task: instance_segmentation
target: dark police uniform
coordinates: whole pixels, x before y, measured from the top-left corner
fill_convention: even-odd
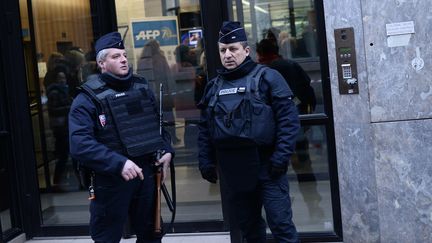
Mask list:
[[[94,172],[94,182],[95,198],[90,203],[90,231],[92,238],[95,242],[120,242],[123,228],[129,212],[131,224],[137,236],[137,242],[160,242],[160,236],[155,237],[153,232],[154,228],[155,189],[154,169],[152,165],[154,158],[154,153],[158,148],[174,154],[169,142],[165,142],[159,135],[157,110],[154,95],[147,87],[147,83],[144,78],[133,75],[130,69],[129,74],[121,78],[109,73],[104,73],[89,80],[81,87],[80,92],[73,101],[69,115],[69,127],[71,151],[71,155],[85,167]],[[123,167],[128,158],[141,167],[144,177],[144,181],[137,177],[128,181],[124,180],[121,175]],[[149,129],[155,131],[156,135],[149,133]]]
[[[251,109],[238,109],[245,100],[248,83],[261,67],[247,57],[241,65],[233,70],[218,70],[219,76],[208,83],[205,94],[199,106],[202,110],[199,128],[199,168],[204,178],[214,182],[216,163],[220,165],[220,174],[226,182],[229,189],[228,196],[230,203],[230,214],[235,217],[243,234],[248,242],[266,242],[265,223],[261,215],[261,207],[265,207],[268,224],[278,242],[298,242],[296,229],[292,221],[292,213],[287,176],[285,172],[294,149],[296,136],[300,128],[297,109],[291,98],[293,94],[283,78],[278,72],[269,68],[265,69],[257,86],[257,92],[251,91],[253,97],[259,97],[265,104],[271,108],[271,114],[265,113],[263,109],[253,104]],[[220,134],[218,126],[235,126],[246,127],[248,122],[242,124],[241,118],[250,117],[248,112],[254,112],[259,124],[254,124],[254,118],[250,123],[251,127],[259,126],[256,130],[265,131],[275,136],[267,136],[268,141],[248,139],[241,132],[225,139]],[[211,104],[216,94],[217,104]],[[222,86],[218,87],[218,80],[222,80]],[[274,129],[270,126],[265,126],[274,122]],[[225,124],[216,120],[223,120],[225,116]]]

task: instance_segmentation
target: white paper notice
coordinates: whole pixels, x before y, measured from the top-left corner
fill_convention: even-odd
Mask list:
[[[409,43],[411,36],[411,34],[403,34],[405,35],[388,36],[387,39],[387,43],[388,47],[392,47],[407,46]]]
[[[387,36],[401,35],[406,34],[411,34],[415,33],[414,26],[414,21],[409,21],[405,22],[400,22],[396,23],[386,24],[386,28]]]

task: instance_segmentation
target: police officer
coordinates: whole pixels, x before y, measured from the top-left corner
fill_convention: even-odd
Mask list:
[[[210,81],[206,88],[204,96],[199,105],[202,111],[199,126],[199,168],[203,178],[212,183],[216,183],[219,175],[227,183],[230,219],[236,221],[245,239],[249,242],[266,242],[266,226],[261,214],[262,205],[265,209],[267,221],[275,239],[279,242],[298,242],[297,232],[293,223],[288,181],[286,173],[290,158],[293,153],[296,136],[300,128],[297,109],[291,98],[293,94],[283,77],[277,71],[255,63],[249,56],[250,52],[244,28],[237,22],[224,22],[220,31],[218,44],[220,57],[223,67],[218,73],[217,77]]]
[[[127,55],[120,34],[116,31],[103,36],[96,41],[95,46],[97,56],[96,61],[101,71],[101,75],[95,75],[80,87],[79,93],[74,100],[69,115],[69,127],[71,155],[80,162],[82,166],[92,171],[94,175],[92,185],[95,194],[91,195],[90,210],[90,232],[92,239],[96,242],[120,242],[123,228],[128,215],[132,226],[137,236],[137,242],[161,242],[161,236],[153,234],[154,226],[155,190],[154,165],[163,167],[165,173],[171,161],[173,153],[170,143],[165,141],[160,134],[158,116],[154,95],[148,88],[148,84],[144,78],[132,74],[132,70],[128,65]],[[160,155],[156,159],[155,152]]]

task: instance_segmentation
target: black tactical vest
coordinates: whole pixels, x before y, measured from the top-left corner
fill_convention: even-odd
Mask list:
[[[152,97],[148,89],[148,82],[143,78],[134,76],[134,81],[132,87],[128,90],[121,93],[110,88],[98,77],[89,80],[81,86],[81,90],[92,98],[96,105],[98,111],[97,118],[97,128],[95,134],[97,140],[113,150],[124,155],[132,157],[137,157],[154,153],[158,150],[163,148],[164,144],[160,134],[158,117]]]
[[[238,145],[242,144],[273,145],[275,137],[275,121],[272,108],[261,99],[259,91],[259,83],[263,72],[268,68],[259,64],[247,75],[239,79],[230,81],[225,81],[218,77],[215,83],[216,87],[216,92],[210,99],[208,106],[210,110],[211,116],[209,127],[211,135],[217,145],[229,146],[234,143]]]

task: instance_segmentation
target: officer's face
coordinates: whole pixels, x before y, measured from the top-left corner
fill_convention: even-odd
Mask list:
[[[108,53],[105,59],[99,62],[99,64],[102,73],[107,72],[109,72],[115,75],[120,76],[124,76],[128,74],[129,70],[127,55],[125,50],[113,48],[112,48],[105,49],[109,52]]]
[[[227,69],[230,70],[235,68],[242,64],[243,62],[249,54],[250,50],[249,46],[245,47],[242,46],[240,42],[236,42],[234,43],[225,44],[223,43],[219,43],[219,52],[222,65]]]

